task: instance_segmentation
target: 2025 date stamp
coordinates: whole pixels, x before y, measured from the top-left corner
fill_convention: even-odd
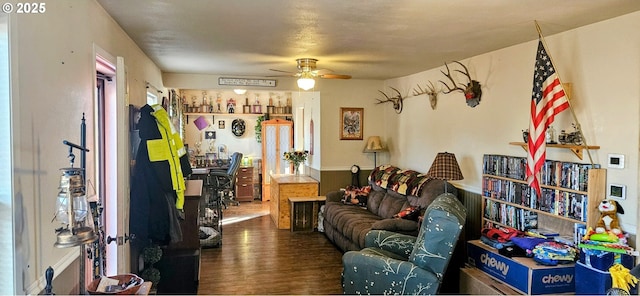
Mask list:
[[[2,3],[1,9],[3,13],[30,14],[41,14],[46,12],[46,3],[40,2],[19,2],[14,4],[10,3]]]

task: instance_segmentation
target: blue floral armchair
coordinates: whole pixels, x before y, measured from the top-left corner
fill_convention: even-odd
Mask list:
[[[348,251],[343,256],[343,290],[345,294],[433,294],[437,293],[466,219],[466,209],[454,194],[444,193],[436,198],[425,212],[418,238],[382,230],[371,230],[365,237],[366,248],[360,251]]]

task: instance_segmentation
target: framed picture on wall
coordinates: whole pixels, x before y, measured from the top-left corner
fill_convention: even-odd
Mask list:
[[[348,108],[342,107],[340,111],[340,140],[362,140],[363,138],[364,109],[365,108]]]

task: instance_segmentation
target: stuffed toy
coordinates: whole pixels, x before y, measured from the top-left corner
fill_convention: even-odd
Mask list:
[[[624,210],[616,201],[610,200],[604,200],[599,203],[598,210],[600,211],[601,215],[597,222],[595,231],[598,233],[613,232],[616,236],[622,233],[617,215],[619,213],[624,215]]]

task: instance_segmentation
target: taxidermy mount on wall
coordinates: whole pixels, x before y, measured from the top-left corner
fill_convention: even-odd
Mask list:
[[[376,104],[391,102],[393,106],[393,108],[399,115],[402,111],[403,107],[403,101],[404,99],[400,92],[396,88],[392,87],[389,88],[393,89],[397,94],[398,95],[391,97],[387,95],[387,94],[382,91],[378,91],[386,98],[385,100],[375,99],[378,101]]]
[[[417,89],[414,88],[413,96],[418,96],[423,94],[427,94],[432,109],[435,110],[437,103],[437,97],[439,92],[440,94],[441,90],[440,89],[436,89],[432,82],[428,81],[429,85],[427,85],[425,89],[421,88],[419,84]]]
[[[469,82],[465,85],[464,83],[460,83],[456,84],[455,80],[451,77],[450,69],[445,61],[445,66],[447,70],[447,73],[441,70],[441,73],[447,77],[452,82],[453,86],[451,87],[446,83],[442,81],[439,81],[447,87],[448,91],[443,91],[443,93],[447,94],[454,91],[460,91],[464,93],[467,105],[471,107],[477,106],[480,102],[482,92],[480,83],[476,80],[474,80],[470,77],[469,72],[466,66],[460,62],[454,61],[456,63],[460,65],[464,68],[464,71],[458,70],[454,70],[463,74],[468,78]]]

